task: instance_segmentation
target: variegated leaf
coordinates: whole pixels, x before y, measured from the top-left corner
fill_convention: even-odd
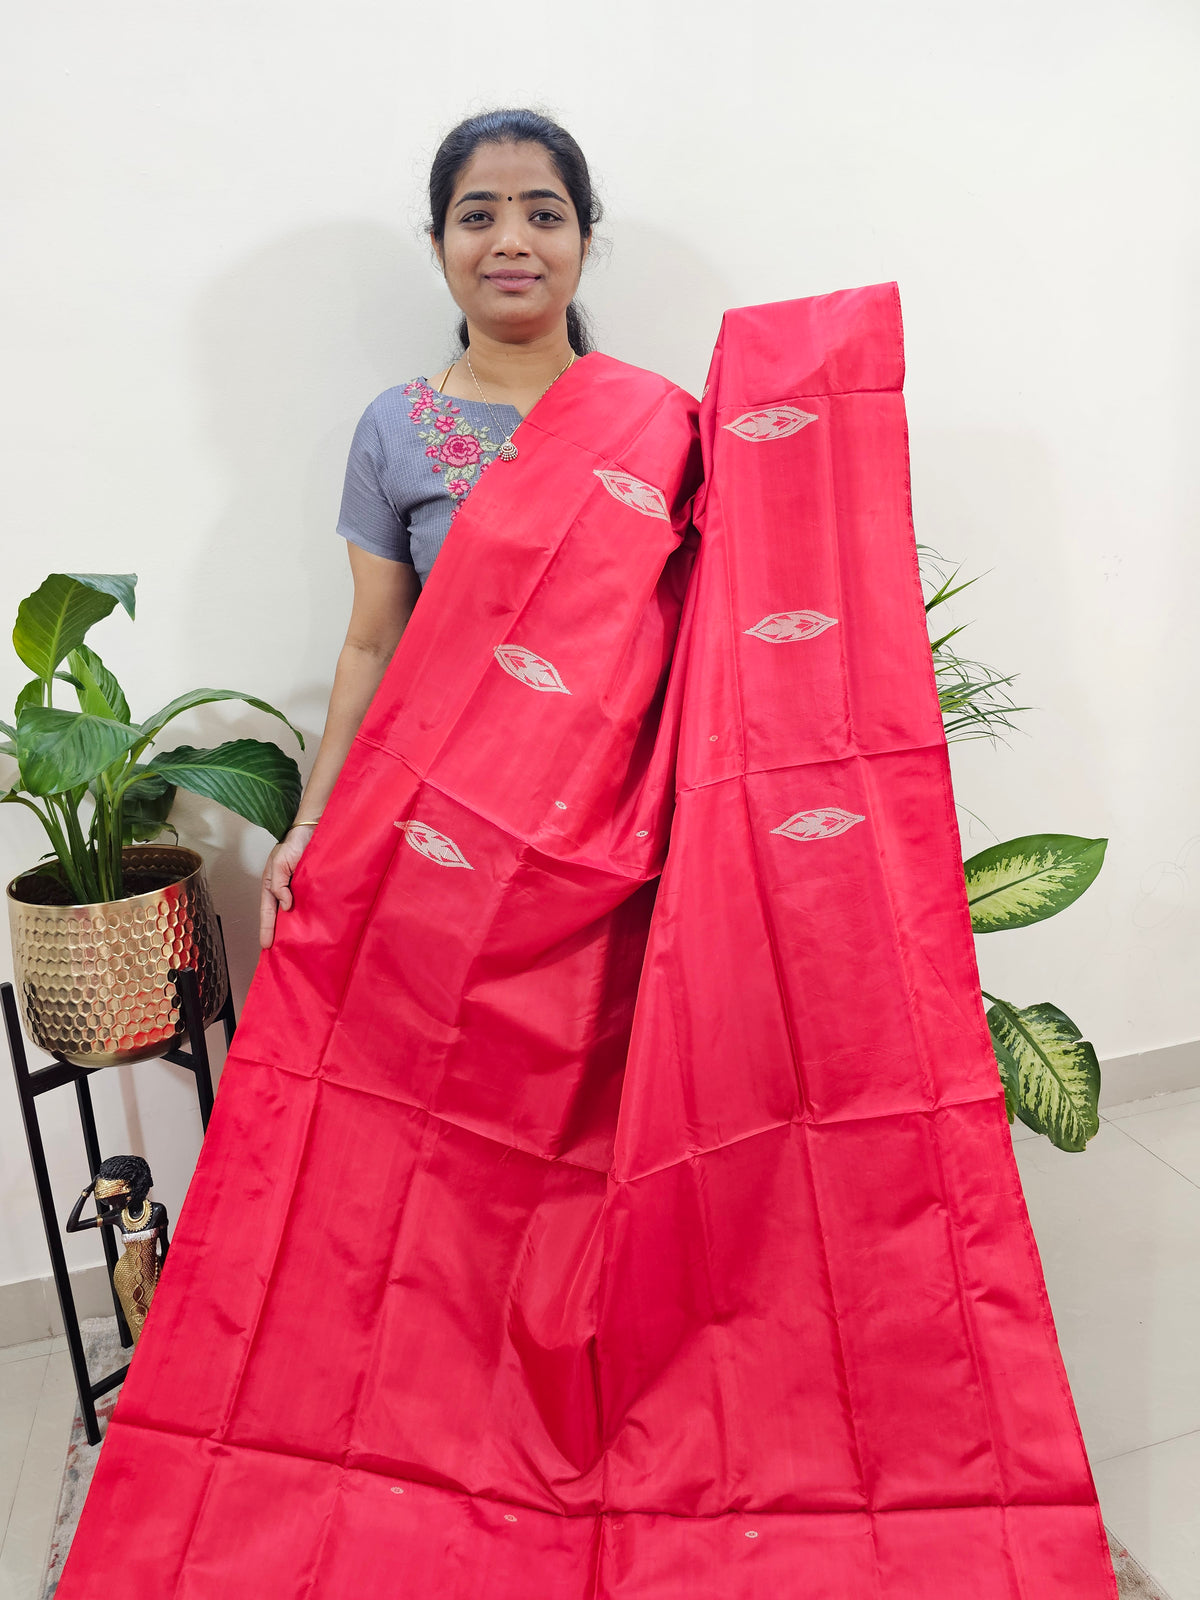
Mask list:
[[[662,491],[656,487],[639,479],[627,472],[615,469],[593,469],[610,494],[622,503],[643,514],[669,521],[670,517],[666,499]]]
[[[866,819],[863,815],[851,813],[839,807],[826,807],[795,813],[782,824],[769,831],[801,841],[808,841],[834,837],[843,833],[856,824]]]
[[[1074,902],[1093,882],[1103,863],[1107,840],[1052,834],[1040,834],[1013,839],[982,851],[964,863],[973,930],[979,933],[1026,926],[1053,916]]]
[[[1060,1010],[1048,1002],[1020,1008],[993,998],[986,1017],[998,1054],[1002,1048],[1017,1066],[1016,1112],[1023,1122],[1064,1151],[1079,1152],[1098,1130],[1099,1065],[1093,1045],[1083,1039],[1078,1027]]]
[[[813,638],[836,624],[838,620],[813,610],[797,610],[773,613],[766,616],[757,623],[742,631],[771,643],[793,642]]]
[[[1010,1125],[1014,1120],[1018,1109],[1020,1071],[1018,1063],[1006,1046],[993,1033],[991,1042],[1004,1092],[1006,1117]]]
[[[450,867],[460,867],[474,870],[457,845],[445,834],[419,821],[410,820],[405,822],[396,821],[395,826],[403,831],[409,845],[416,851],[437,864]]]
[[[818,419],[814,414],[810,414],[793,405],[776,405],[749,411],[723,426],[741,438],[753,442],[763,442],[791,436]]]
[[[495,658],[503,669],[519,681],[539,691],[570,693],[557,670],[549,661],[526,648],[515,645],[508,644],[494,647]]]

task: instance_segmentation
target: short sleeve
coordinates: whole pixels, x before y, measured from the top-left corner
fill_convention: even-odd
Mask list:
[[[359,420],[350,447],[336,532],[369,551],[392,560],[413,564],[407,527],[383,487],[384,457],[373,401]]]

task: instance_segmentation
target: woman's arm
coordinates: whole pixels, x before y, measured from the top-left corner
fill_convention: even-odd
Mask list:
[[[353,604],[346,638],[339,654],[322,739],[296,816],[315,820],[324,809],[354,738],[413,610],[420,589],[414,566],[377,555],[347,541],[354,586]]]
[[[353,740],[413,610],[421,588],[413,565],[388,559],[346,541],[354,583],[354,597],[347,635],[339,654],[322,739],[296,815],[302,822],[315,822],[329,798]],[[311,834],[311,826],[297,825],[272,850],[263,873],[260,909],[260,944],[264,949],[271,945],[277,911],[291,909],[290,878]]]

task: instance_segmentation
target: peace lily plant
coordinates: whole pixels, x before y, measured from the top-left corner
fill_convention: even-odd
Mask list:
[[[1016,1117],[1064,1151],[1079,1152],[1098,1130],[1099,1063],[1093,1046],[1064,1012],[1048,1001],[1022,1007],[984,992],[989,1029],[1004,1091],[1009,1123]],[[1048,833],[1017,837],[976,854],[964,863],[973,931],[980,934],[1025,927],[1054,916],[1075,902],[1093,882],[1103,863],[1107,840]],[[1028,708],[1015,705],[1006,690],[1013,681],[957,654],[950,643],[962,626],[932,640],[935,673],[947,739],[998,738],[999,730],[1012,727],[1011,716]],[[976,580],[955,584],[957,573],[943,577],[939,557],[922,546],[922,553],[937,573],[936,587],[926,604],[927,615]]]
[[[0,722],[0,751],[16,759],[17,777],[0,801],[23,805],[40,819],[53,849],[39,872],[57,877],[70,902],[80,904],[115,901],[124,895],[122,848],[176,832],[167,818],[178,787],[208,797],[280,838],[292,823],[302,782],[296,763],[273,743],[239,738],[206,750],[183,745],[167,750],[151,749],[169,723],[185,711],[213,701],[238,699],[285,722],[303,748],[303,736],[280,711],[257,697],[237,691],[203,688],[180,695],[144,720],[136,722],[118,681],[84,639],[90,628],[120,605],[134,618],[136,574],[53,574],[20,604],[13,636],[16,652],[33,676],[18,694],[13,723]],[[53,704],[56,683],[74,690],[77,709]]]

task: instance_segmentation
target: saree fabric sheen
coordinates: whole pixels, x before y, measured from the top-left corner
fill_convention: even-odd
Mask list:
[[[257,969],[161,1282],[106,1437],[56,1600],[359,1600],[368,1595],[467,1600],[1113,1600],[1118,1593],[1018,1176],[981,1002],[909,509],[901,324],[895,284],[726,313],[701,407],[667,381],[596,353],[574,363],[521,424],[519,461],[491,467],[459,512],[295,877],[295,903]]]

